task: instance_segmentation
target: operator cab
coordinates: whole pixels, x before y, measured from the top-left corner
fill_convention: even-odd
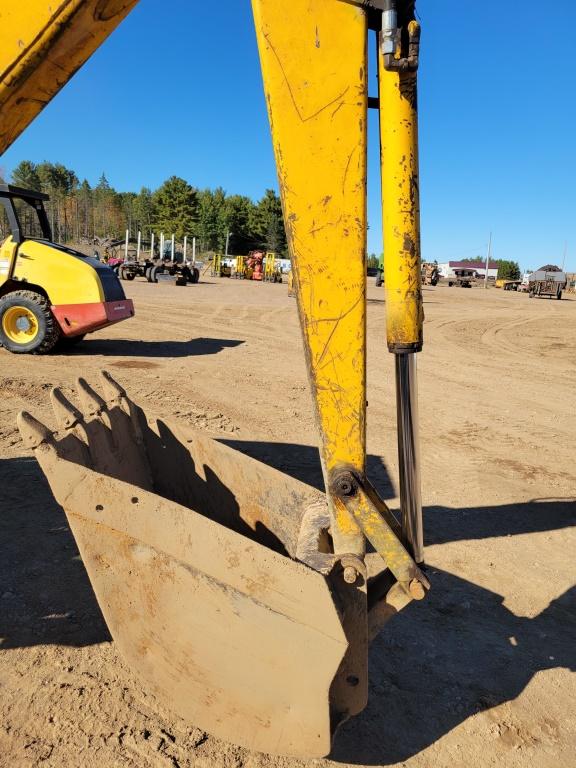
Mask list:
[[[43,202],[49,200],[49,196],[40,192],[28,190],[9,184],[0,184],[0,204],[4,210],[0,210],[0,234],[2,243],[10,234],[15,243],[19,244],[30,238],[52,242],[52,232]]]

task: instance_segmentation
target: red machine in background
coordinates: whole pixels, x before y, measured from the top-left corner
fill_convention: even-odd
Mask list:
[[[244,260],[245,270],[245,278],[259,281],[263,281],[264,267],[264,259],[266,255],[265,251],[258,250],[254,251],[250,251],[248,255]]]

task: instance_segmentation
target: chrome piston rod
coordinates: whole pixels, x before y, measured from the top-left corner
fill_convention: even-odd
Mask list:
[[[415,353],[395,354],[398,446],[402,534],[405,544],[410,551],[416,563],[422,563],[424,558],[422,507],[420,477],[420,452],[419,447],[416,357]]]

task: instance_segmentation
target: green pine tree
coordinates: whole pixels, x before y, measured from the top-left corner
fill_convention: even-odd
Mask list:
[[[177,239],[182,240],[185,234],[189,236],[195,232],[198,220],[199,204],[197,191],[182,178],[171,176],[154,194],[154,224],[156,229],[163,232],[168,236],[174,233]]]
[[[284,256],[287,251],[287,242],[280,199],[274,190],[268,189],[253,210],[251,228],[254,234],[260,241],[260,246]]]
[[[23,160],[16,166],[11,175],[13,184],[22,188],[34,191],[41,191],[42,187],[36,164],[27,160]]]

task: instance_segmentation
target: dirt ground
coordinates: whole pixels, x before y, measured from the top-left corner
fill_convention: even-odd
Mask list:
[[[299,766],[360,766],[551,768],[576,766],[576,603],[574,555],[576,542],[576,300],[531,300],[521,294],[440,287],[425,289],[426,347],[419,360],[423,479],[428,572],[433,587],[425,603],[414,604],[389,624],[370,649],[371,686],[369,708],[339,731],[330,759],[306,762],[257,754],[226,744],[175,717],[144,691],[116,654],[62,512],[15,430],[15,413],[24,408],[49,420],[48,391],[55,384],[69,389],[79,372],[88,377],[104,367],[128,388],[133,398],[157,413],[196,426],[218,437],[250,444],[239,447],[314,485],[321,483],[313,420],[294,300],[287,297],[286,285],[265,285],[214,279],[186,288],[140,282],[125,284],[137,307],[137,318],[93,335],[75,351],[41,358],[12,356],[0,349],[0,766],[180,768],[295,768]],[[385,348],[383,291],[369,282],[368,441],[370,475],[394,508],[398,506],[392,361]]]

